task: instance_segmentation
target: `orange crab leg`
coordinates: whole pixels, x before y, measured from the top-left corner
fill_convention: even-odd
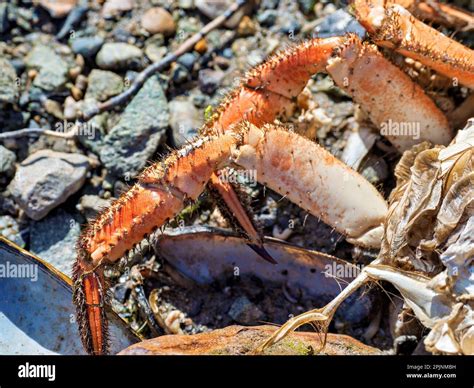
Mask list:
[[[107,321],[104,308],[106,287],[103,274],[103,264],[114,263],[156,228],[164,224],[182,210],[188,200],[195,200],[204,189],[213,172],[228,164],[232,149],[240,140],[240,134],[228,133],[215,138],[204,137],[174,153],[162,163],[156,163],[141,173],[136,184],[116,201],[82,232],[78,245],[78,257],[74,267],[74,296],[77,312],[77,318],[84,346],[89,353],[99,355],[107,352]]]
[[[468,11],[458,8],[455,6],[433,0],[429,1],[411,0],[393,0],[392,3],[400,5],[406,9],[416,17],[421,20],[429,20],[449,27],[458,28],[462,28],[466,27],[470,29],[474,28],[474,15]]]
[[[353,0],[356,17],[371,35],[373,40],[380,46],[390,48],[405,56],[416,60],[461,84],[470,88],[474,88],[474,51],[463,45],[449,38],[435,29],[430,27],[418,20],[404,8],[397,4],[384,5],[384,0]]]

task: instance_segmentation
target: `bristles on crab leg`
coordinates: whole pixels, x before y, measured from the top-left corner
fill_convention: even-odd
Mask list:
[[[356,15],[359,21],[369,32],[377,45],[393,49],[404,56],[414,59],[467,87],[474,88],[474,51],[444,35],[435,29],[430,27],[418,20],[404,8],[397,4],[383,5],[381,0],[354,0],[353,4]]]
[[[89,353],[99,355],[107,352],[107,321],[105,315],[106,293],[107,289],[103,274],[103,265],[116,262],[145,237],[179,213],[189,200],[195,200],[204,189],[213,172],[228,164],[232,149],[240,142],[241,135],[234,133],[229,133],[212,138],[204,137],[178,151],[173,153],[164,162],[155,163],[138,176],[138,183],[116,201],[82,232],[77,248],[78,255],[74,268],[74,300],[77,311],[77,319],[84,347]]]

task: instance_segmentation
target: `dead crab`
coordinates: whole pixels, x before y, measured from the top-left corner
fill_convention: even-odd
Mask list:
[[[210,122],[205,125],[198,139],[148,168],[139,175],[136,184],[116,201],[84,230],[78,244],[78,258],[74,268],[74,296],[82,340],[87,352],[94,354],[107,354],[107,322],[104,306],[107,288],[104,276],[104,266],[116,262],[145,237],[177,215],[186,205],[197,198],[207,186],[221,197],[224,211],[245,233],[251,246],[265,259],[272,260],[263,248],[261,236],[243,207],[232,184],[220,178],[219,171],[229,166],[256,171],[258,181],[285,196],[347,237],[348,242],[370,248],[381,249],[379,258],[370,265],[330,305],[294,318],[277,331],[262,347],[269,346],[302,324],[309,322],[328,323],[340,302],[358,287],[370,280],[389,280],[399,289],[407,304],[427,327],[433,328],[428,341],[433,351],[472,353],[473,346],[472,305],[472,280],[463,271],[455,276],[442,268],[456,266],[469,273],[472,256],[472,167],[473,128],[461,131],[449,147],[444,148],[454,137],[449,121],[423,89],[381,54],[375,45],[362,41],[353,34],[342,37],[309,40],[274,56],[248,73],[241,85],[228,96]],[[312,75],[324,71],[366,111],[371,121],[380,129],[387,123],[415,123],[420,129],[420,137],[387,131],[383,133],[399,151],[406,151],[397,169],[398,186],[387,202],[371,184],[320,146],[282,126],[269,124],[289,109]],[[355,0],[351,2],[356,16],[378,46],[389,48],[426,66],[468,88],[474,88],[474,52],[421,22],[400,5],[403,1]],[[410,5],[412,11],[423,16],[451,20],[461,16],[470,21],[473,17],[446,6],[435,7],[417,1]],[[440,145],[430,149],[427,142]]]

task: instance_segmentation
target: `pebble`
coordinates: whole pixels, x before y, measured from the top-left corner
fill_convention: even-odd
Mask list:
[[[321,38],[325,38],[335,36],[340,36],[344,35],[348,33],[353,33],[357,34],[360,38],[364,38],[366,32],[363,26],[353,17],[343,9],[339,9],[322,19],[321,23],[315,27],[313,35]]]
[[[278,12],[272,9],[267,9],[269,10],[265,10],[257,16],[257,20],[262,26],[267,27],[273,26],[277,20]]]
[[[75,120],[77,116],[78,111],[75,99],[71,96],[67,96],[64,102],[64,108],[63,115],[64,119],[69,120]]]
[[[16,220],[12,217],[8,215],[3,215],[5,216],[0,216],[0,235],[11,241],[21,247],[24,248],[26,244],[21,234],[20,233],[19,226]]]
[[[242,37],[244,36],[248,36],[253,35],[256,33],[256,25],[252,19],[248,16],[244,16],[241,20],[238,26],[237,31],[238,35]]]
[[[4,147],[0,145],[0,178],[9,177],[13,175],[15,171],[15,167],[16,157],[15,153]]]
[[[166,36],[170,36],[174,34],[176,30],[176,26],[171,14],[163,8],[159,7],[155,7],[146,11],[142,17],[141,20],[142,27],[150,33],[155,34],[160,33]]]
[[[47,99],[43,104],[44,107],[46,112],[58,119],[61,120],[63,119],[63,112],[62,107],[60,103],[56,101],[51,99]]]
[[[44,217],[53,209],[67,200],[67,198],[73,194],[81,188],[86,178],[86,174],[89,168],[89,161],[87,157],[81,154],[70,154],[46,150],[40,150],[31,155],[20,164],[14,177],[9,187],[12,196],[21,209],[31,218],[35,220],[39,220]]]
[[[38,69],[38,73],[34,78],[33,85],[50,92],[57,91],[63,88],[68,79],[68,63],[51,48],[46,45],[37,44],[27,56],[25,60],[27,67],[31,69]]]
[[[19,89],[17,85],[17,74],[14,67],[12,65],[6,58],[0,58],[0,107],[4,104],[13,104],[17,102],[19,97]]]
[[[202,38],[195,44],[194,49],[197,52],[202,55],[203,54],[207,51],[208,47],[207,40],[204,38]]]
[[[88,59],[92,59],[98,52],[104,43],[104,39],[99,36],[92,36],[90,37],[79,37],[72,40],[71,46],[72,50],[75,54],[79,54]]]
[[[133,177],[146,166],[147,162],[155,152],[158,146],[162,141],[169,123],[169,113],[167,100],[162,87],[162,80],[157,76],[153,76],[148,80],[122,113],[120,120],[110,131],[105,138],[100,154],[100,159],[110,173],[118,177]]]
[[[79,0],[40,0],[39,3],[49,12],[52,17],[57,18],[61,18],[67,15],[77,4]]]
[[[196,55],[192,53],[186,53],[182,55],[182,56],[178,58],[177,63],[178,63],[183,66],[190,72],[192,71],[197,60],[197,55]]]
[[[225,75],[223,71],[208,69],[203,69],[199,71],[198,79],[199,83],[199,87],[202,92],[209,95],[213,94],[216,91]]]
[[[9,19],[9,7],[8,3],[1,3],[0,6],[0,34],[4,34],[5,33],[9,30],[10,26]]]
[[[183,66],[179,64],[175,64],[172,68],[171,74],[171,78],[174,83],[176,84],[180,84],[185,82],[190,79],[190,75],[187,69]]]
[[[142,57],[142,51],[137,47],[130,44],[118,42],[119,43],[105,43],[96,56],[96,62],[99,67],[106,70],[124,70],[138,63]]]
[[[114,96],[121,93],[123,91],[124,83],[121,77],[115,73],[108,71],[103,70],[93,69],[89,75],[87,83],[88,85],[87,90],[85,95],[85,99],[91,99],[97,101],[105,101]]]
[[[134,6],[134,0],[107,0],[102,8],[102,16],[106,18],[117,16],[124,12],[132,10]]]
[[[45,218],[40,221],[32,222],[30,226],[30,251],[51,264],[60,271],[69,276],[72,276],[72,270],[76,257],[76,250],[75,248],[77,240],[80,234],[81,226],[85,221],[79,214],[68,212],[61,208],[54,211]]]
[[[228,314],[235,322],[248,325],[251,324],[259,324],[264,317],[264,315],[262,311],[246,297],[243,296],[236,299],[233,303],[228,313]]]
[[[86,218],[86,219],[90,220],[96,217],[99,212],[110,205],[110,202],[104,199],[103,199],[96,195],[85,195],[80,198],[79,203],[75,208],[82,213]]]
[[[170,126],[172,130],[171,134],[172,138],[171,139],[173,146],[178,147],[182,146],[189,140],[196,136],[197,136],[199,128],[203,125],[203,118],[192,102],[188,100],[174,100],[169,103],[170,115]]]
[[[221,15],[235,2],[232,0],[195,0],[195,5],[198,10],[210,19],[212,20]],[[238,10],[229,20],[224,23],[225,27],[232,29],[236,28],[240,21],[243,16],[250,14],[255,5],[255,1],[248,1],[245,5]]]

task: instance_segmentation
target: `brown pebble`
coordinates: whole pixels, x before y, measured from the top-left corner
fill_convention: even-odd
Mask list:
[[[72,86],[71,89],[71,94],[76,101],[77,101],[81,100],[83,96],[83,92],[78,88],[76,86]]]
[[[155,7],[146,11],[142,17],[141,20],[142,27],[150,33],[153,34],[161,33],[167,36],[174,35],[176,28],[174,20],[171,14],[163,8],[159,7]]]
[[[201,54],[203,54],[207,51],[208,47],[206,39],[203,38],[196,43],[194,47],[194,50]]]

